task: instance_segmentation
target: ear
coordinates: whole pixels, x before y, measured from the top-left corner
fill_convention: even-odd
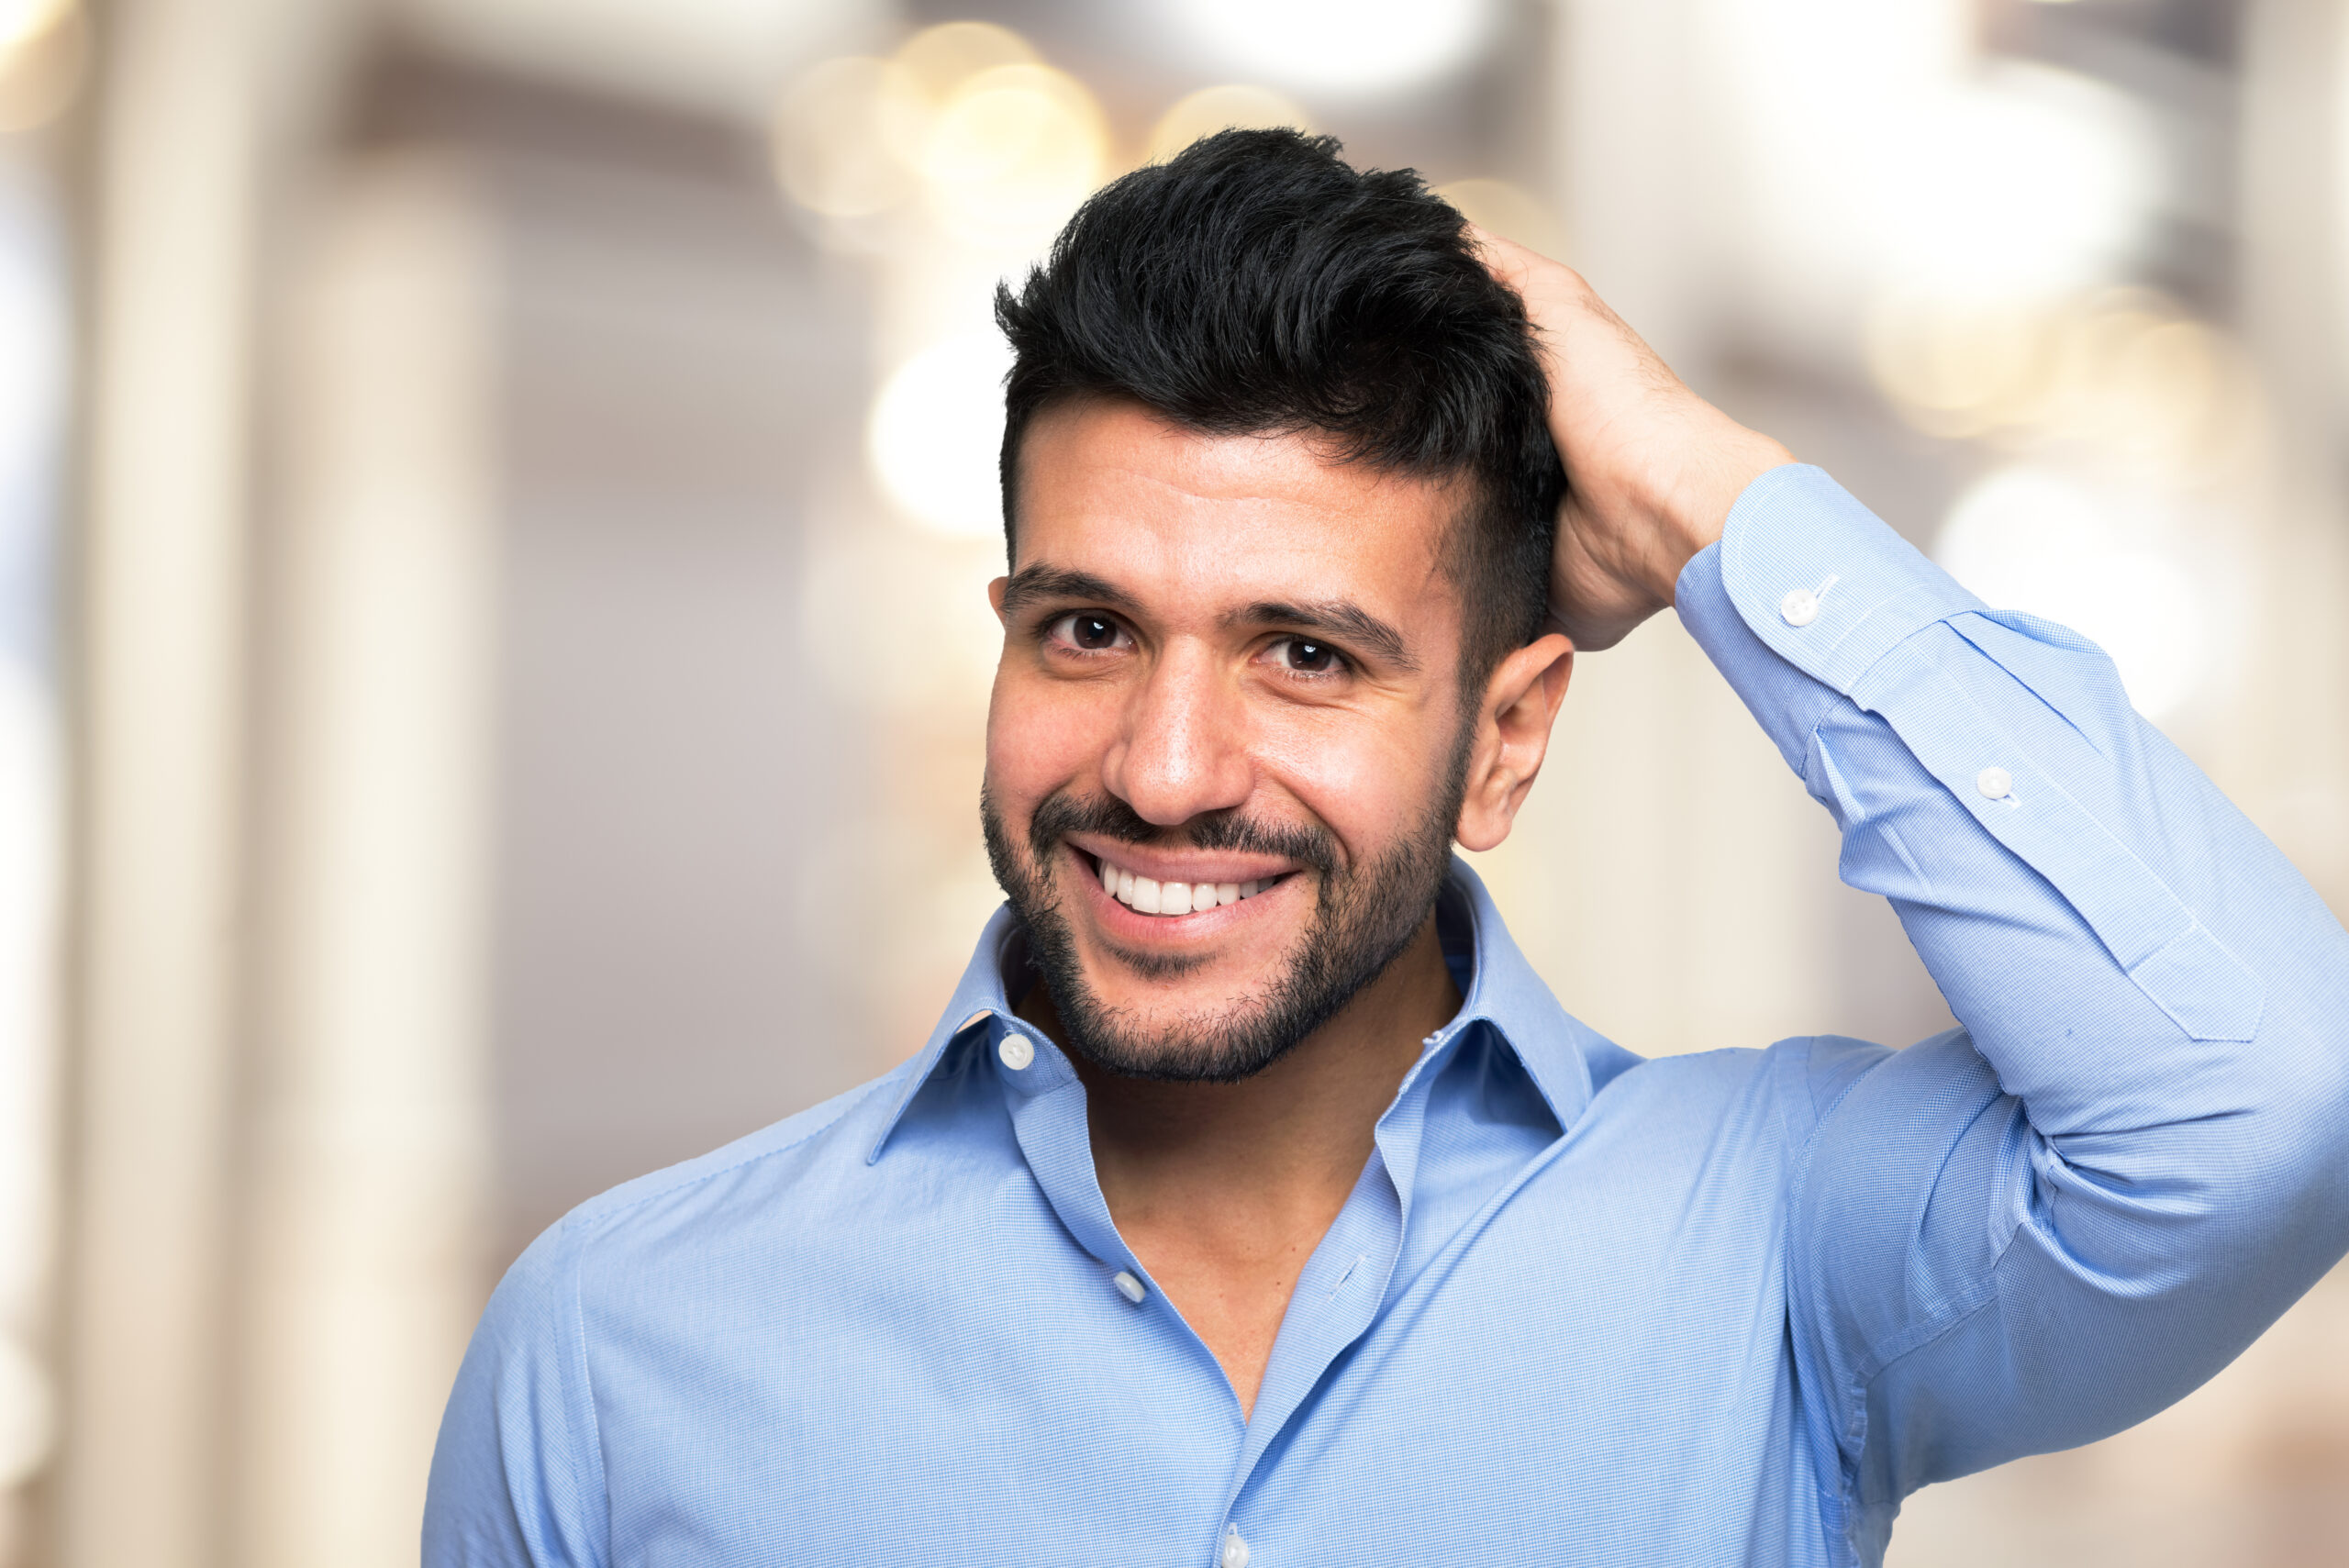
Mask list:
[[[991,581],[987,589],[988,600],[1000,623],[1004,621],[1004,600],[1008,582],[1008,576],[998,576]]]
[[[1554,721],[1570,682],[1574,646],[1564,635],[1553,632],[1505,657],[1489,676],[1477,714],[1456,836],[1461,845],[1473,851],[1489,851],[1504,841],[1545,757]]]

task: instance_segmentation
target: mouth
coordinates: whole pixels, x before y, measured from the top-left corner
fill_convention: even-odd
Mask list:
[[[1296,874],[1291,871],[1239,882],[1186,881],[1153,878],[1116,863],[1110,856],[1074,850],[1076,854],[1097,878],[1105,893],[1135,914],[1163,919],[1174,919],[1204,913],[1261,895]]]

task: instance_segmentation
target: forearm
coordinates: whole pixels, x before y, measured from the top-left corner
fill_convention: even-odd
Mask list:
[[[2188,760],[2129,708],[2109,660],[2062,628],[1991,614],[1812,469],[1772,473],[1740,504],[1739,530],[1685,576],[1681,615],[1845,833],[1845,879],[1892,899],[1955,1013],[2043,1134],[2074,1138],[2142,1121],[2142,1113],[2213,1114],[2241,1093],[2214,1080],[2299,1069],[2337,1077],[2349,1055],[2349,940],[2300,877]],[[2236,1047],[2278,1031],[2308,1031],[2299,1062]]]
[[[1815,1300],[1854,1378],[1900,1354],[1911,1357],[1888,1386],[1932,1366],[1931,1336],[2020,1289],[2032,1296],[1951,1337],[1952,1365],[1903,1394],[1942,1435],[1907,1456],[1906,1482],[2134,1420],[2215,1368],[2314,1278],[2349,1240],[2349,1184],[2339,1180],[2349,1136],[2349,940],[2302,880],[2191,764],[2128,707],[2108,660],[2061,628],[1990,614],[1813,471],[1779,470],[1742,497],[1720,547],[1693,561],[1681,582],[1680,614],[1844,831],[1844,880],[1891,899],[1968,1039],[1876,1071],[1822,1128],[1810,1159],[1808,1220],[1827,1251]],[[1966,1051],[1988,1064],[1969,1083]]]

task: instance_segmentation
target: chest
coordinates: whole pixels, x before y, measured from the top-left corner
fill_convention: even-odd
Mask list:
[[[916,1234],[807,1264],[856,1288],[818,1307],[787,1289],[704,1319],[654,1345],[614,1324],[596,1334],[597,1405],[616,1564],[710,1565],[761,1562],[1213,1563],[1235,1527],[1253,1568],[1372,1562],[1689,1564],[1822,1562],[1815,1485],[1786,1335],[1776,1183],[1764,1171],[1666,1169],[1567,1157],[1554,1162],[1407,1278],[1308,1284],[1289,1304],[1274,1364],[1356,1284],[1381,1292],[1366,1327],[1304,1373],[1310,1387],[1277,1421],[1242,1422],[1212,1348],[1162,1298],[1129,1302],[1098,1262],[1009,1203],[954,1221],[994,1225],[1025,1240],[985,1252],[997,1263],[930,1275]]]

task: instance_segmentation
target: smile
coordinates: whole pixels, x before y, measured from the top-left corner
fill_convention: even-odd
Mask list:
[[[1166,917],[1185,916],[1242,901],[1280,884],[1287,873],[1260,880],[1236,883],[1161,881],[1138,874],[1126,868],[1116,866],[1106,857],[1097,858],[1097,872],[1105,892],[1139,914]]]

